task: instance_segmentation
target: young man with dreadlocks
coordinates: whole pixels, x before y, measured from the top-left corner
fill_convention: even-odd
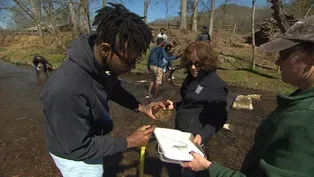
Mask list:
[[[103,157],[126,151],[129,148],[141,146],[147,144],[150,137],[155,127],[148,125],[140,128],[127,137],[115,138],[106,135],[113,130],[113,121],[109,114],[109,110],[108,101],[111,100],[131,110],[144,113],[153,119],[157,119],[152,114],[152,109],[156,106],[165,106],[159,102],[154,102],[147,105],[143,105],[136,100],[134,96],[130,94],[122,87],[117,75],[124,74],[135,68],[136,61],[147,49],[152,39],[151,29],[145,24],[141,17],[131,12],[122,5],[118,4],[109,3],[112,7],[105,7],[97,11],[93,25],[97,25],[96,34],[90,35],[81,35],[72,42],[71,46],[67,51],[68,58],[51,78],[46,83],[40,95],[46,125],[45,130],[46,145],[56,165],[64,176],[70,176],[99,177],[103,175]]]

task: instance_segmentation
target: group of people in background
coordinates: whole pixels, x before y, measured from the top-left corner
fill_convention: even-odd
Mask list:
[[[156,35],[156,46],[151,49],[149,55],[147,62],[147,65],[148,73],[151,77],[149,78],[151,79],[147,95],[146,94],[146,99],[152,98],[158,98],[159,94],[159,90],[160,86],[165,79],[169,79],[171,78],[166,78],[166,72],[169,71],[173,70],[172,63],[173,60],[179,59],[181,55],[177,56],[173,56],[171,52],[171,50],[174,46],[172,42],[168,39],[168,37],[165,33],[166,30],[164,28],[160,28],[160,33]],[[202,41],[211,45],[211,38],[209,34],[208,27],[204,26],[201,31],[201,34],[197,36],[196,42],[197,41]],[[151,93],[154,87],[155,91],[154,94]],[[170,77],[174,77],[172,76],[170,75]]]
[[[98,26],[95,34],[81,35],[73,41],[67,52],[68,57],[52,77],[47,81],[40,95],[45,121],[45,136],[49,154],[64,177],[80,176],[91,177],[101,177],[105,175],[103,169],[103,158],[115,154],[125,152],[128,148],[144,146],[148,143],[154,129],[154,125],[145,125],[139,128],[127,137],[113,137],[109,135],[113,128],[113,120],[110,115],[108,101],[111,100],[135,112],[140,112],[155,120],[152,110],[158,107],[176,110],[175,129],[192,133],[195,138],[193,142],[203,146],[220,130],[227,120],[227,96],[229,92],[228,85],[215,73],[218,66],[218,57],[211,43],[211,39],[207,27],[203,28],[196,41],[188,45],[180,56],[170,56],[171,43],[167,43],[168,38],[163,28],[156,40],[157,45],[150,50],[147,67],[151,76],[151,80],[147,97],[151,97],[152,88],[155,87],[155,97],[158,96],[159,87],[162,82],[165,63],[181,58],[180,65],[186,69],[188,74],[184,80],[180,89],[181,100],[167,100],[169,107],[162,102],[152,102],[147,105],[141,103],[121,86],[118,76],[126,73],[135,68],[137,60],[148,49],[153,37],[150,29],[141,17],[131,12],[121,4],[108,3],[111,5],[98,10],[93,25]],[[241,172],[234,171],[208,159],[194,152],[190,152],[194,158],[189,162],[184,162],[180,165],[166,164],[168,171],[168,175],[177,177],[184,176],[191,177],[203,175],[213,177],[311,177],[314,173],[314,54],[314,16],[310,16],[294,24],[283,36],[260,47],[266,52],[279,52],[279,57],[276,63],[281,69],[283,82],[296,86],[297,90],[288,96],[279,94],[277,98],[278,106],[262,123],[257,130],[253,146],[245,158]]]

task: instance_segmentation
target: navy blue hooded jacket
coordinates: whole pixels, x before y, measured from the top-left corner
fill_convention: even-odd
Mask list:
[[[132,110],[137,110],[139,102],[121,86],[121,84],[116,75],[112,74],[110,75],[105,73],[104,67],[100,66],[95,59],[93,51],[95,36],[82,35],[73,41],[71,46],[67,52],[68,58],[50,79],[46,83],[40,95],[43,107],[43,111],[46,125],[45,133],[46,144],[50,153],[63,158],[73,160],[83,160],[97,157],[108,156],[120,152],[126,151],[127,147],[127,143],[126,138],[114,138],[107,135],[113,128],[113,122],[109,114],[109,110],[108,101],[111,100],[123,106]]]
[[[198,134],[202,137],[202,143],[205,143],[221,129],[227,120],[227,98],[229,90],[228,86],[217,74],[215,69],[211,71],[205,72],[201,71],[198,77],[194,78],[189,74],[185,79],[180,90],[182,100],[180,102],[176,102],[175,107],[177,111],[176,118],[176,129],[183,131],[192,133],[194,136]]]

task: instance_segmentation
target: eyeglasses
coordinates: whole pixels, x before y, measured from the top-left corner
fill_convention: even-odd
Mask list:
[[[128,59],[123,56],[113,48],[114,49],[112,49],[115,54],[119,57],[120,61],[128,67],[133,65],[136,64],[137,60],[138,62],[141,57],[139,57],[135,59]]]
[[[194,65],[196,67],[201,67],[202,66],[201,62],[197,61],[196,62],[190,61],[186,64],[186,66],[191,67]]]

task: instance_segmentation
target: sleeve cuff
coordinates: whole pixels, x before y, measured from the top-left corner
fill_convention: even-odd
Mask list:
[[[179,102],[175,102],[173,105],[175,110],[179,110],[178,109],[181,103],[181,101]]]
[[[208,170],[209,174],[209,176],[217,176],[222,169],[224,168],[226,168],[218,163],[212,163],[209,168]]]
[[[126,138],[115,138],[114,142],[115,146],[115,153],[125,152],[127,149],[127,142]]]

